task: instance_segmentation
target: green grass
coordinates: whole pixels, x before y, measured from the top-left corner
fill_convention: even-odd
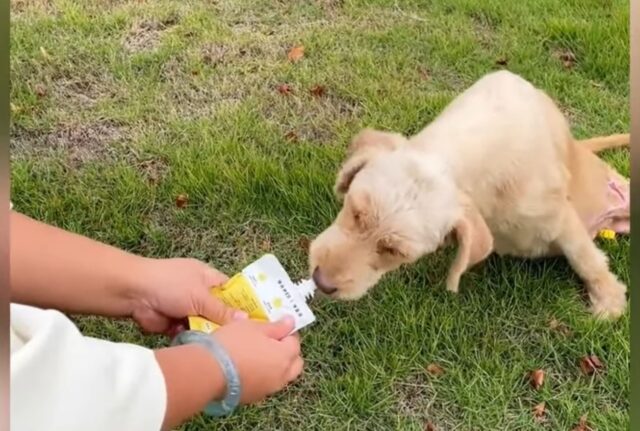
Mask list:
[[[508,67],[545,89],[563,106],[578,137],[628,131],[629,5],[626,1],[577,0],[271,1],[13,1],[12,19],[12,199],[18,210],[45,221],[149,256],[194,256],[232,274],[269,249],[279,256],[295,277],[305,275],[306,259],[302,243],[330,223],[338,208],[330,189],[349,138],[366,125],[410,134],[422,128],[457,94],[504,59]],[[458,298],[446,293],[443,282],[451,255],[450,249],[387,277],[367,298],[351,304],[314,300],[317,323],[303,333],[306,375],[282,394],[221,421],[198,416],[181,430],[338,430],[423,429],[429,419],[441,430],[569,430],[584,413],[598,431],[629,429],[629,313],[616,323],[597,322],[587,313],[580,282],[563,260],[528,261],[494,258],[465,276]],[[141,336],[130,323],[86,318],[78,320],[85,334],[155,346],[167,340]],[[616,273],[629,282],[629,240],[621,239],[606,246]],[[582,375],[577,361],[585,354],[596,354],[607,364],[605,373],[589,378]],[[536,367],[546,369],[547,379],[541,391],[530,389],[525,375]],[[536,425],[530,409],[541,400],[547,402],[548,422]],[[297,43],[305,46],[305,57],[295,65],[287,61],[287,51]],[[626,151],[606,155],[626,175],[629,169]],[[440,363],[446,374],[435,378],[424,371],[428,363]],[[187,192],[190,206],[180,211],[174,205],[176,195]],[[549,328],[550,319],[558,319],[570,328],[570,334]],[[327,88],[322,98],[309,94],[315,84]],[[294,91],[286,97],[275,89],[285,82]],[[568,51],[576,56],[571,68],[562,65]]]

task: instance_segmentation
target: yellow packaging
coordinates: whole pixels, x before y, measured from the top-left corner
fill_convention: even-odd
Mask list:
[[[266,321],[276,321],[287,315],[292,316],[295,320],[294,333],[315,321],[315,317],[305,301],[313,295],[316,287],[311,280],[305,280],[295,285],[275,256],[267,254],[245,268],[241,273],[237,274],[220,287],[211,288],[211,293],[227,305],[233,308],[247,312],[251,320]],[[218,329],[219,325],[199,316],[190,316],[188,319],[189,329],[210,333]]]
[[[616,232],[612,230],[608,229],[604,229],[599,232],[598,236],[604,239],[607,239],[612,240],[616,238]]]

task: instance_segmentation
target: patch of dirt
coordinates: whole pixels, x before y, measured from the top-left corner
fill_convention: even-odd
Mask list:
[[[486,48],[490,47],[494,38],[496,29],[499,24],[499,20],[485,13],[479,12],[474,12],[469,15],[473,23],[473,30],[479,43]]]
[[[159,158],[146,158],[148,159],[141,160],[137,163],[136,167],[150,184],[157,185],[166,177],[170,170],[170,168],[166,160]]]
[[[88,125],[63,127],[46,133],[23,130],[25,129],[12,130],[10,147],[13,155],[17,157],[31,157],[57,151],[65,153],[70,163],[75,166],[82,165],[90,161],[112,159],[116,150],[115,144],[123,140],[127,135],[127,130],[113,122],[101,122]]]
[[[298,141],[306,141],[318,144],[329,144],[335,137],[335,123],[347,121],[358,117],[362,107],[354,100],[349,100],[333,93],[328,87],[325,94],[321,97],[316,97],[305,89],[298,92],[299,96],[294,95],[287,97],[283,97],[277,91],[269,100],[263,109],[265,119],[277,125],[281,132],[282,136],[293,142]],[[290,136],[295,136],[295,140],[289,139]]]
[[[216,66],[222,62],[229,49],[229,48],[221,44],[207,44],[201,49],[201,53],[202,57],[204,63],[210,66]]]
[[[173,15],[161,21],[154,21],[146,20],[136,23],[130,31],[123,43],[124,48],[131,53],[136,53],[146,51],[155,51],[160,45],[162,34],[178,23],[179,19],[177,16]]]

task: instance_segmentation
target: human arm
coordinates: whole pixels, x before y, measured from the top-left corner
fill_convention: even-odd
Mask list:
[[[201,315],[215,322],[222,323],[241,313],[231,309],[209,294],[210,287],[223,283],[228,277],[196,259],[153,259],[141,257],[85,237],[39,222],[12,210],[10,223],[11,281],[11,301],[46,308],[52,308],[71,313],[92,314],[113,317],[133,317],[145,329],[152,332],[165,332],[173,321],[190,315]]]

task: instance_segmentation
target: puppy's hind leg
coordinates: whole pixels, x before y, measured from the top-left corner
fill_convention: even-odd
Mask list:
[[[619,281],[615,275],[610,271],[607,258],[592,240],[573,207],[567,206],[565,213],[565,219],[562,230],[555,244],[564,254],[572,267],[585,282],[591,303],[591,310],[597,316],[603,318],[617,318],[624,313],[626,306],[626,285]]]

